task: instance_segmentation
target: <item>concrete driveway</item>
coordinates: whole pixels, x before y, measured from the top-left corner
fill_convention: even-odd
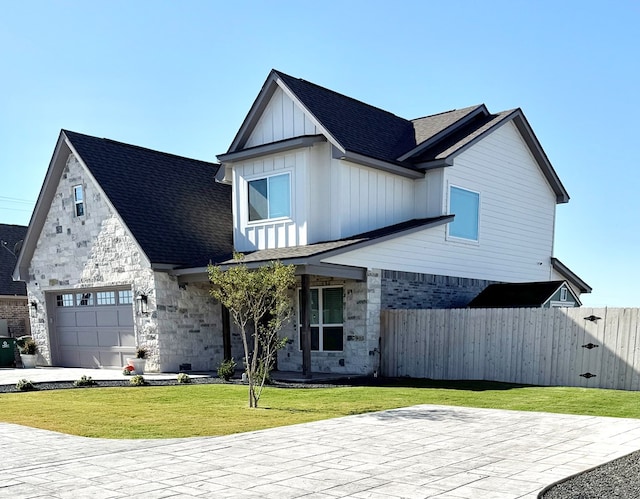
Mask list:
[[[559,479],[640,449],[640,420],[422,405],[406,408],[222,437],[158,440],[107,440],[82,438],[8,424],[0,424],[0,497],[21,498],[163,498],[167,497],[264,498],[425,498],[534,498],[543,487]]]

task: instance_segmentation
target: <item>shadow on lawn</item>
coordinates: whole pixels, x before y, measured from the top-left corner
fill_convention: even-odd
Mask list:
[[[396,388],[422,388],[472,391],[476,392],[481,391],[509,390],[514,389],[532,387],[536,385],[530,385],[478,380],[439,380],[407,378],[382,378],[365,377],[346,380],[342,380],[332,383],[336,385],[363,386],[370,386]]]

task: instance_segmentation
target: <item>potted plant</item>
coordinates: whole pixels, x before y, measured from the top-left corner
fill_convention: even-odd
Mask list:
[[[18,340],[18,345],[23,368],[36,368],[37,350],[37,346],[34,340],[30,337],[23,337]]]
[[[144,347],[138,347],[136,353],[136,357],[127,359],[128,364],[133,367],[136,375],[140,375],[144,373],[144,370],[146,365],[146,361],[148,350]]]

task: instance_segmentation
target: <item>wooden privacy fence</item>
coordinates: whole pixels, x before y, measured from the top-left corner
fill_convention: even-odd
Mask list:
[[[386,376],[404,376],[447,380],[462,379],[491,380],[525,384],[574,386],[640,390],[640,308],[537,308],[533,309],[467,309],[423,310],[382,310],[381,315],[381,373]]]

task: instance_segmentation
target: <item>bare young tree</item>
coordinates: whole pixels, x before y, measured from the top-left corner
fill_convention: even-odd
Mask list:
[[[240,330],[244,348],[244,359],[249,388],[249,407],[257,407],[263,389],[270,372],[273,368],[278,350],[284,346],[288,338],[279,338],[278,334],[284,324],[290,319],[292,312],[291,290],[296,287],[295,267],[276,261],[252,270],[242,263],[242,255],[235,255],[239,263],[225,270],[210,265],[208,269],[209,278],[213,286],[210,292],[213,297],[219,301],[229,310],[234,322]]]

